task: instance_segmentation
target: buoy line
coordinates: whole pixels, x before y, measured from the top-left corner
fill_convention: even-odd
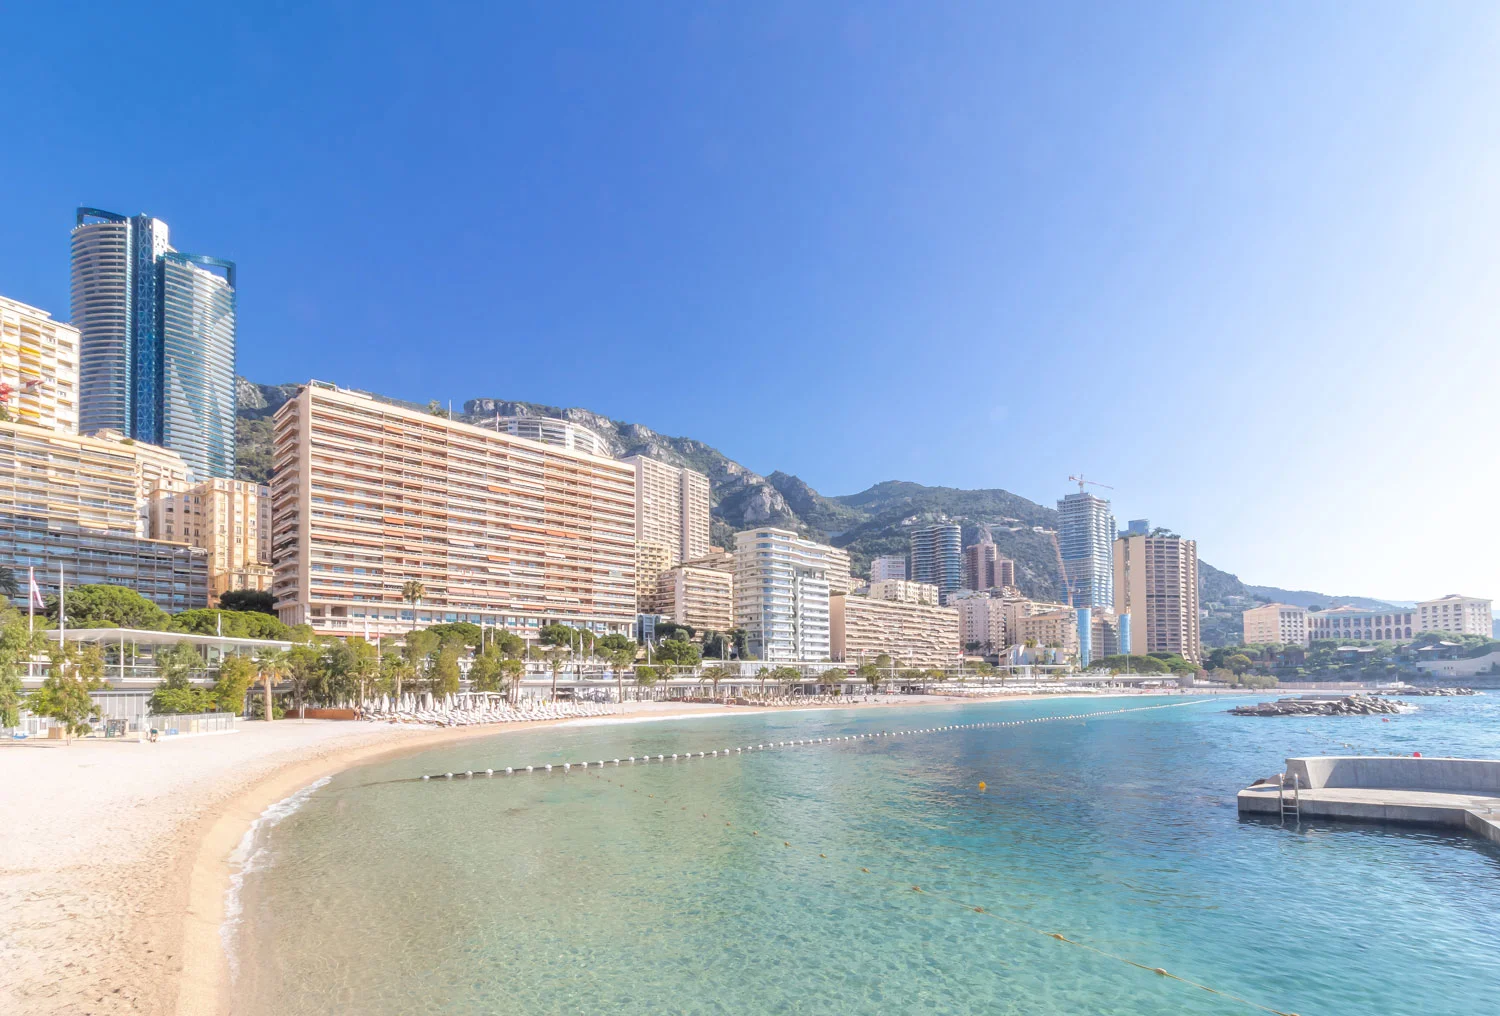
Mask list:
[[[397,783],[483,778],[549,773],[570,773],[575,769],[591,771],[609,766],[613,767],[710,759],[785,748],[856,743],[887,738],[972,730],[1017,727],[1050,722],[1079,721],[1129,713],[1201,704],[1201,701],[1185,701],[1081,713],[930,727],[765,742],[703,751],[648,754],[621,758],[544,763],[522,766],[489,767],[431,774],[364,784],[368,786]]]
[[[1274,1016],[1300,1016],[1294,1012],[1275,1008],[1202,983],[1159,967],[1137,961],[1092,944],[1072,938],[1061,932],[1040,927],[952,895],[927,889],[906,879],[897,878],[844,859],[817,852],[817,858],[850,869],[846,874],[853,875],[854,871],[907,892],[913,892],[958,906],[969,912],[987,917],[1068,945],[1074,946],[1108,959],[1173,980]],[[701,818],[717,823],[721,821],[724,835],[734,834],[765,842],[774,842],[775,836],[762,836],[758,829],[747,830],[708,812],[699,811]],[[588,772],[596,780],[635,794],[642,793],[638,788],[627,787],[595,770]],[[814,850],[783,838],[781,847],[802,853],[810,861]],[[646,796],[664,805],[678,802],[649,792]]]

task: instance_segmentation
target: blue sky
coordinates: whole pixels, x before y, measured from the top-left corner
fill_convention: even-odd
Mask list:
[[[582,406],[709,442],[758,471],[788,470],[833,495],[892,478],[965,487],[1000,486],[1046,503],[1080,470],[1112,484],[1120,518],[1145,516],[1198,539],[1202,557],[1253,582],[1410,599],[1455,591],[1500,597],[1500,550],[1486,534],[1494,500],[1496,308],[1500,285],[1500,7],[1484,4],[917,4],[763,4],[223,5],[35,5],[9,12],[0,96],[7,153],[0,160],[0,293],[67,315],[67,234],[75,204],[164,217],[178,246],[240,263],[240,372],[263,382],[322,379],[418,400],[496,396]]]

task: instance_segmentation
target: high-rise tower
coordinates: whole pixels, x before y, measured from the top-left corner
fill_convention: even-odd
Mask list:
[[[1114,585],[1112,545],[1116,535],[1116,525],[1109,501],[1086,492],[1065,495],[1057,504],[1061,518],[1058,539],[1064,573],[1070,591],[1072,606],[1112,609],[1114,605]]]
[[[912,581],[937,585],[941,603],[946,605],[950,594],[962,587],[963,567],[960,524],[941,521],[912,530],[910,537],[911,569],[910,577]]]
[[[92,208],[78,208],[71,242],[73,323],[80,331],[80,431],[89,432],[107,428],[178,452],[200,478],[233,476],[235,448],[236,265],[220,258],[177,252],[170,244],[167,223],[146,215],[128,217]]]

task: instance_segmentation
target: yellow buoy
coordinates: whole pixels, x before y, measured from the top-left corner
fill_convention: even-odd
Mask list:
[[[981,791],[985,791],[987,787],[986,782],[980,781],[977,788]]]

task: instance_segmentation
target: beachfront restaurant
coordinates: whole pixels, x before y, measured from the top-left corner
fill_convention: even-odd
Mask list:
[[[217,679],[221,661],[231,655],[257,656],[270,650],[288,650],[293,643],[283,640],[244,638],[176,632],[122,628],[70,628],[65,631],[51,630],[44,633],[49,642],[99,646],[105,661],[105,678],[110,687],[91,693],[108,728],[125,733],[150,729],[149,700],[162,678],[157,661],[161,654],[182,643],[192,646],[201,660],[201,667],[195,667],[188,676],[193,685],[212,685]],[[49,662],[44,655],[29,660],[22,680],[25,690],[38,688],[48,674]]]

